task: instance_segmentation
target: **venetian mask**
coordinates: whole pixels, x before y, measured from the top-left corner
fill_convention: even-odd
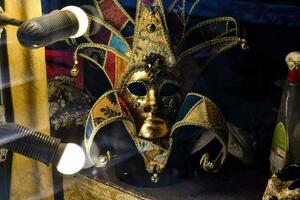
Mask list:
[[[167,165],[178,130],[188,126],[200,128],[196,135],[200,145],[197,150],[214,140],[218,141],[222,148],[216,159],[212,159],[207,152],[201,156],[201,164],[206,171],[217,171],[222,165],[227,155],[228,131],[226,123],[220,110],[210,99],[200,94],[192,93],[184,93],[187,87],[186,83],[192,83],[191,77],[196,77],[196,75],[189,77],[186,72],[195,73],[200,70],[187,69],[197,66],[184,65],[180,69],[178,64],[188,56],[195,56],[204,63],[225,50],[237,45],[243,45],[244,40],[239,37],[237,23],[230,17],[219,18],[198,23],[188,29],[190,18],[199,1],[195,2],[188,12],[182,10],[183,14],[178,14],[181,1],[174,1],[168,12],[164,7],[162,0],[137,0],[136,19],[134,20],[116,0],[105,0],[99,1],[95,0],[95,5],[101,12],[102,19],[91,15],[90,20],[101,25],[101,30],[96,34],[86,34],[86,43],[79,44],[74,55],[74,70],[79,61],[79,56],[102,70],[111,86],[95,103],[91,109],[87,120],[85,134],[85,143],[87,155],[92,164],[99,168],[105,166],[112,158],[109,153],[109,149],[100,145],[96,145],[100,151],[96,154],[92,148],[95,138],[102,134],[102,130],[109,125],[118,122],[122,124],[143,160],[147,171],[152,175],[151,181],[158,182],[158,174],[163,171]],[[89,48],[99,56],[88,55]],[[180,146],[193,144],[194,140]],[[181,137],[190,133],[183,133]]]
[[[122,88],[121,95],[134,117],[138,132],[138,136],[145,139],[152,140],[162,138],[169,137],[171,126],[174,121],[180,105],[181,104],[180,85],[180,72],[174,67],[167,66],[162,56],[154,54],[150,54],[145,58],[143,66],[139,66],[133,70],[127,75],[125,83]]]

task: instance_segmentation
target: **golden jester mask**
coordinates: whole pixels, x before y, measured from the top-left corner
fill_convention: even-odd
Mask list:
[[[135,121],[139,137],[150,140],[169,137],[171,126],[174,121],[180,105],[181,104],[180,85],[180,72],[174,67],[167,66],[165,63],[164,57],[156,54],[151,54],[145,57],[143,66],[139,66],[126,76],[127,78],[121,91],[121,95],[132,114],[135,116]]]
[[[228,144],[232,139],[225,120],[220,110],[211,100],[200,94],[186,92],[194,81],[198,71],[197,67],[190,64],[181,64],[185,57],[195,57],[204,64],[218,54],[236,45],[246,46],[243,39],[239,38],[239,31],[236,21],[229,17],[218,18],[190,25],[190,18],[199,1],[193,1],[192,6],[189,10],[180,10],[176,8],[185,8],[185,1],[172,1],[167,9],[161,0],[137,0],[135,21],[116,0],[94,0],[100,17],[90,15],[90,22],[101,24],[101,30],[93,36],[88,32],[85,37],[85,41],[78,46],[74,54],[74,71],[79,61],[79,57],[87,61],[92,65],[100,68],[103,72],[111,86],[96,102],[91,109],[86,123],[85,138],[86,153],[91,163],[97,167],[105,166],[114,159],[110,152],[118,151],[116,147],[112,147],[111,142],[103,142],[102,136],[106,136],[119,145],[121,141],[113,136],[122,133],[110,133],[104,130],[117,122],[121,123],[126,131],[126,137],[130,138],[144,162],[147,172],[151,174],[151,181],[158,182],[158,176],[166,167],[175,142],[180,138],[188,138],[192,133],[184,132],[185,127],[193,127],[195,138],[187,143],[183,143],[179,148],[187,145],[196,146],[187,152],[187,156],[196,152],[214,141],[218,143],[220,148],[217,154],[206,152],[199,157],[199,163],[204,170],[211,172],[217,171],[223,164],[229,151]]]

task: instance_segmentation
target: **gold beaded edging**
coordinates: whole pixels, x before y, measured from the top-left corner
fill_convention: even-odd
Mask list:
[[[203,48],[218,44],[219,43],[227,42],[230,43],[231,41],[231,44],[226,45],[218,50],[217,51],[214,55],[212,55],[210,59],[208,59],[206,63],[208,63],[211,59],[215,57],[224,51],[230,48],[235,46],[239,43],[241,43],[241,38],[237,37],[228,37],[224,38],[214,39],[204,43],[202,43],[191,48],[185,51],[178,56],[177,57],[177,62],[179,62],[184,58],[194,53]]]
[[[239,35],[239,31],[237,22],[234,18],[230,17],[218,17],[220,18],[216,18],[208,20],[203,21],[198,23],[186,31],[183,39],[184,41],[184,38],[189,36],[193,31],[204,26],[216,23],[224,22],[228,23],[229,22],[233,22],[235,26],[236,32],[235,34],[236,36]]]
[[[79,54],[79,56],[89,61],[98,66],[105,75],[106,78],[109,82],[111,87],[113,87],[113,85],[108,75],[101,65],[96,61],[90,57],[84,54]]]
[[[103,26],[113,33],[114,34],[119,37],[120,40],[124,43],[127,48],[129,53],[131,53],[132,49],[130,45],[129,45],[127,41],[119,31],[117,30],[111,25],[106,22],[102,19],[94,17],[91,17],[91,21],[92,20],[97,23]],[[92,43],[94,42],[89,38]],[[112,34],[110,37],[110,41],[112,36]]]
[[[174,133],[176,129],[185,126],[196,126],[202,128],[208,129],[214,131],[210,133],[213,134],[222,145],[222,149],[218,155],[213,161],[209,160],[209,153],[207,153],[207,152],[203,154],[200,160],[200,164],[205,171],[210,172],[217,172],[225,161],[227,157],[228,151],[227,145],[228,137],[228,129],[224,118],[219,108],[208,98],[200,94],[196,93],[188,93],[187,96],[191,95],[200,97],[201,99],[193,106],[182,120],[174,124],[171,131],[171,137],[174,137]],[[217,117],[220,122],[216,124],[212,124],[208,122],[207,124],[203,123],[188,121],[189,122],[184,122],[184,121],[189,114],[199,105],[205,101],[210,103],[218,114]],[[221,132],[223,132],[227,134],[223,138]],[[206,110],[205,112],[207,116],[209,115]],[[224,127],[220,127],[221,123],[222,123]]]
[[[107,54],[107,51],[109,51],[113,53],[120,58],[124,60],[128,63],[129,61],[129,57],[120,53],[113,48],[110,47],[106,45],[95,43],[82,43],[84,44],[80,44],[76,49],[74,53],[73,59],[74,61],[74,66],[78,64],[78,55],[97,65],[103,72],[108,79],[111,85],[112,88],[113,86],[113,85],[108,75],[104,69],[102,65],[101,65],[95,60],[86,55],[82,54],[79,54],[78,51],[85,48],[94,48],[104,50]],[[107,56],[105,56],[104,64],[105,63],[106,63]]]
[[[198,93],[189,93],[185,96],[196,96],[201,98],[201,100],[194,105],[188,112],[185,117],[180,121],[174,124],[171,130],[171,137],[172,137],[175,130],[176,129],[182,126],[189,125],[193,125],[209,129],[216,131],[220,130],[220,126],[219,128],[215,128],[218,126],[209,123],[207,124],[200,123],[196,122],[182,122],[197,106],[206,101],[207,102],[208,102],[212,105],[213,105],[216,112],[219,113],[218,117],[222,124],[224,124],[224,127],[228,127],[225,125],[225,121],[221,111],[215,104],[213,104],[215,103],[205,96]],[[227,128],[223,130],[227,131]],[[205,112],[206,114],[208,113],[206,112]]]
[[[94,139],[97,134],[99,133],[102,134],[98,131],[101,129],[105,126],[112,123],[120,121],[122,122],[125,121],[132,122],[130,123],[134,124],[134,122],[131,118],[122,116],[117,116],[119,117],[113,117],[109,119],[108,119],[96,126],[96,128],[94,128],[91,135],[87,142],[86,136],[84,140],[85,142],[87,156],[90,161],[95,164],[96,167],[100,165],[97,165],[92,158],[90,150]]]
[[[117,95],[117,90],[110,90],[106,92],[94,103],[94,104],[92,108],[90,109],[89,116],[91,120],[93,128],[93,130],[91,136],[87,139],[86,135],[86,131],[85,134],[84,141],[86,149],[88,159],[97,166],[97,163],[94,162],[91,155],[91,152],[90,152],[93,141],[95,137],[98,133],[100,129],[109,124],[112,123],[119,121],[122,121],[124,124],[124,120],[125,121],[132,123],[133,126],[131,126],[135,129],[135,125],[133,119],[130,117],[124,116],[117,116],[109,118],[97,125],[95,125],[94,120],[93,111],[95,107],[101,101],[109,95],[113,93],[116,97]],[[122,110],[118,100],[117,100],[120,110]],[[88,121],[87,119],[85,127],[87,127],[88,123]],[[136,130],[131,130],[135,132],[136,132]]]
[[[120,4],[117,0],[113,0],[113,1],[117,6],[123,13],[128,19],[130,21],[134,24],[134,20],[133,19],[128,13]],[[101,2],[102,1],[98,2],[97,1],[97,0],[93,0],[96,7],[98,11],[98,12],[102,14],[100,7],[99,9],[99,5]]]
[[[197,5],[198,5],[201,0],[196,0],[192,6],[189,13],[187,18],[186,21],[186,26],[187,26],[190,20],[190,18],[192,14],[192,13]]]

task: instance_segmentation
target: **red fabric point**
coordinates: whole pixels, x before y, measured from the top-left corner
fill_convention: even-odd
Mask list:
[[[142,3],[148,5],[149,5],[153,4],[153,0],[142,0]]]
[[[128,19],[127,17],[115,3],[113,0],[105,0],[98,4],[105,20],[107,22],[113,26],[117,29],[120,30],[127,21]]]
[[[113,85],[115,85],[115,70],[116,72],[115,65],[115,57],[114,53],[108,51],[107,54],[105,66],[104,68]]]
[[[130,116],[130,113],[128,108],[123,100],[118,96],[118,100],[120,104],[120,106],[123,112],[126,116]]]

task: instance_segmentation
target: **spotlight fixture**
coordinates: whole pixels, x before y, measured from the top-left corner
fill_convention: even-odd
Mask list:
[[[35,131],[15,123],[5,123],[0,125],[0,147],[3,147],[12,152],[18,153],[25,156],[38,161],[42,162],[47,165],[53,164],[57,169],[60,173],[68,175],[74,174],[80,171],[83,167],[85,163],[85,154],[83,150],[79,145],[72,143],[61,143],[61,139],[49,136],[48,136],[40,132]]]

